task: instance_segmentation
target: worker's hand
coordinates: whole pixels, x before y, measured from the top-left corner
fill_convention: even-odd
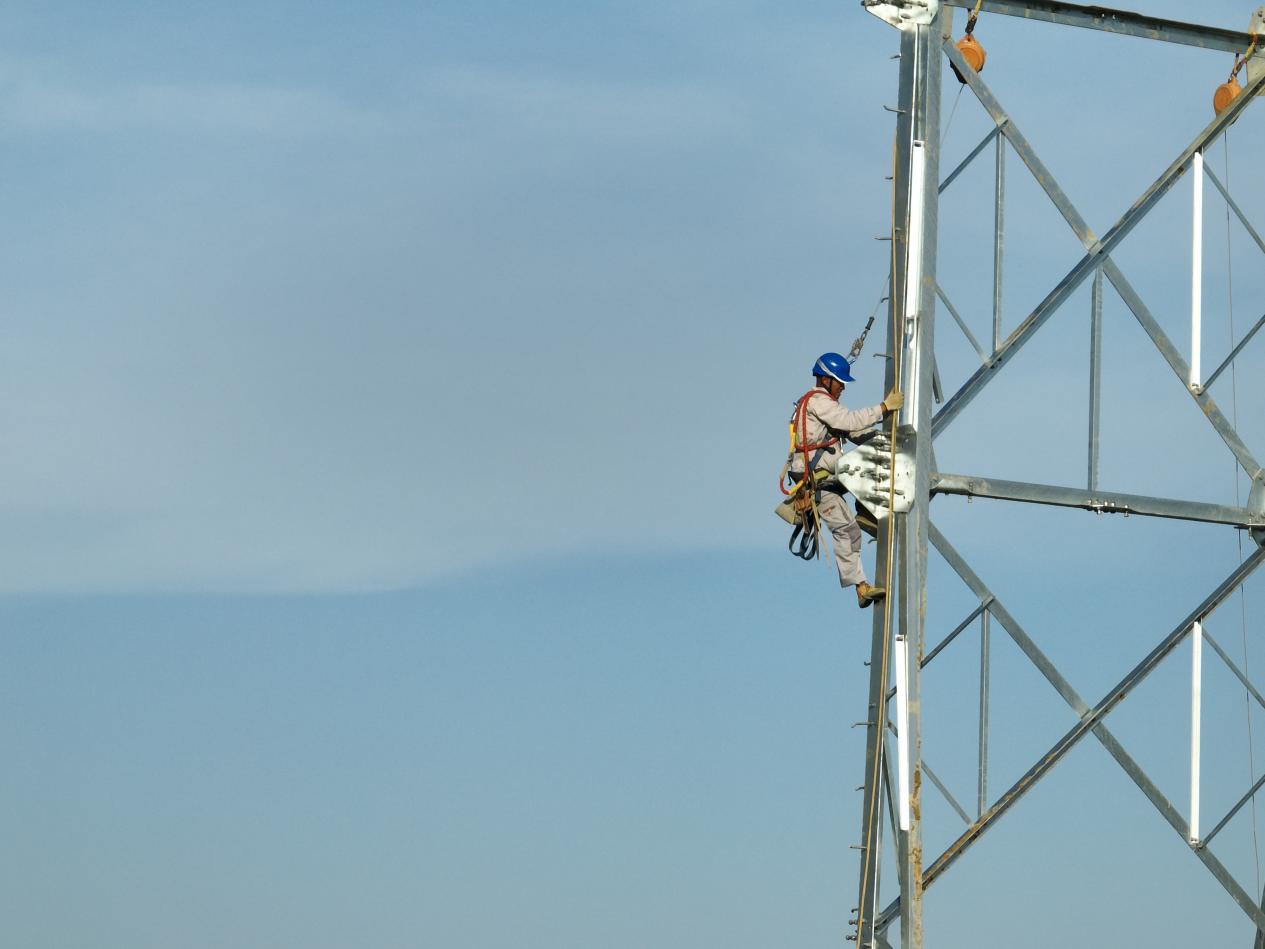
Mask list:
[[[897,411],[903,407],[905,400],[902,392],[898,389],[892,389],[886,396],[881,404],[884,412],[889,413]]]

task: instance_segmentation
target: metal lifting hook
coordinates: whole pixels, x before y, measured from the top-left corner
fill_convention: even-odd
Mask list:
[[[865,325],[861,334],[853,341],[851,349],[847,357],[847,361],[852,365],[860,355],[869,333],[874,323],[875,317],[875,313],[871,313]],[[879,300],[879,306],[889,298],[885,296]]]

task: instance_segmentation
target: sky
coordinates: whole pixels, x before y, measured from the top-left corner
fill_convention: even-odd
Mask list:
[[[820,351],[847,349],[880,299],[887,266],[897,34],[853,3],[436,3],[0,4],[0,429],[8,449],[0,481],[0,920],[5,944],[47,949],[168,947],[841,946],[854,900],[869,621],[838,591],[828,565],[792,561],[772,510],[788,415]],[[931,945],[1232,944],[1253,938],[1247,919],[1090,738],[927,893]],[[1096,701],[1231,570],[1252,542],[1229,529],[938,498],[933,519],[1087,699]],[[1096,232],[1104,232],[1207,122],[1230,56],[985,15],[975,33],[989,52],[983,76]],[[1083,286],[936,443],[939,470],[1077,486],[1086,478],[1089,293]],[[1224,446],[1110,288],[1105,295],[1101,487],[1233,504],[1247,493]],[[1007,154],[1003,326],[1013,330],[1082,252],[1013,151]],[[986,153],[942,195],[938,279],[980,339],[988,336],[992,293],[993,161]],[[1007,788],[1074,720],[1064,705],[995,625],[989,789]],[[1181,181],[1113,256],[1183,354],[1189,350],[1190,185]],[[961,802],[974,804],[979,633],[972,627],[924,675],[924,753]],[[1261,314],[1265,257],[1207,190],[1204,365],[1210,371]],[[1108,721],[1179,809],[1186,808],[1189,668],[1183,646]],[[1215,657],[1205,656],[1205,824],[1235,803],[1265,760],[1265,723]],[[1253,177],[1265,132],[1256,106],[1206,156],[1257,229],[1265,228],[1265,196]],[[1257,457],[1265,457],[1259,339],[1213,390]],[[1209,632],[1249,670],[1261,664],[1261,578],[1209,619]],[[991,127],[980,106],[945,74],[942,169],[953,167]],[[1251,808],[1243,809],[1212,848],[1250,892],[1261,890]],[[938,640],[975,604],[933,554],[927,635]],[[844,401],[856,408],[881,399],[882,310]],[[970,346],[941,313],[936,358],[948,392],[975,368]],[[962,823],[929,791],[926,846],[938,854]],[[1243,30],[1251,8],[1215,1],[1198,6],[1202,22]],[[1137,0],[1142,13],[1189,20],[1190,4]]]

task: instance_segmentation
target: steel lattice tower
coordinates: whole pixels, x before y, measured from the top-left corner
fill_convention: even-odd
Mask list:
[[[1251,35],[1070,3],[1015,0],[861,0],[864,8],[900,32],[900,72],[893,182],[892,278],[889,295],[886,389],[899,385],[908,399],[889,435],[867,450],[845,454],[839,462],[840,479],[879,515],[877,577],[888,578],[889,602],[875,611],[872,633],[856,935],[859,946],[889,947],[888,928],[899,920],[903,947],[922,947],[922,893],[1083,739],[1093,735],[1257,927],[1256,949],[1265,949],[1265,914],[1259,894],[1248,893],[1208,847],[1215,835],[1265,783],[1259,779],[1212,829],[1201,833],[1197,814],[1198,705],[1193,706],[1192,813],[1181,813],[1109,730],[1105,718],[1180,644],[1190,641],[1197,685],[1203,620],[1234,592],[1265,558],[1265,470],[1208,393],[1211,386],[1265,322],[1263,316],[1217,369],[1203,376],[1198,361],[1198,305],[1191,307],[1196,341],[1187,362],[1110,255],[1176,182],[1189,173],[1198,191],[1206,173],[1259,246],[1265,245],[1222,183],[1203,167],[1203,153],[1265,89],[1265,58],[1250,61],[1246,88],[1180,152],[1109,230],[1099,236],[1091,230],[1006,110],[950,38],[954,6],[1237,54],[1253,50]],[[940,493],[1195,521],[1248,531],[1255,542],[1242,562],[1211,590],[1202,591],[1148,654],[1096,702],[1080,695],[1007,608],[929,519],[929,501]],[[921,822],[924,777],[945,791],[921,759],[921,669],[961,632],[979,620],[986,669],[990,622],[1007,634],[1074,713],[1074,723],[1011,787],[990,800],[986,794],[987,676],[981,675],[979,814],[944,852],[924,858]],[[935,471],[934,441],[1079,287],[1093,288],[1088,477],[1084,490]],[[1245,507],[1101,491],[1097,483],[1101,308],[1106,285],[1114,289],[1252,483]],[[991,145],[997,150],[993,339],[982,348],[958,318],[936,279],[939,192]],[[1010,334],[1001,337],[1000,278],[1004,153],[1007,147],[1016,154],[1084,247],[1084,254]],[[943,177],[939,168],[942,56],[953,65],[995,125],[957,168]],[[968,587],[979,604],[946,638],[929,650],[925,635],[927,564],[932,546]],[[936,299],[941,300],[980,354],[981,365],[938,409],[934,408]],[[894,835],[899,894],[879,894],[883,825]],[[1214,641],[1207,640],[1258,703],[1265,707],[1265,697]]]

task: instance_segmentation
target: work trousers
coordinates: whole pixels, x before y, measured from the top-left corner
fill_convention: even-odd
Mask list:
[[[842,493],[829,490],[821,490],[818,501],[818,514],[823,527],[830,531],[841,586],[845,588],[867,582],[861,559],[862,532]]]

